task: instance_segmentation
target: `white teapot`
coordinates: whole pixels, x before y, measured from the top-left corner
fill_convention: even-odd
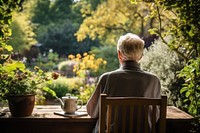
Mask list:
[[[58,98],[58,99],[61,103],[61,107],[64,112],[67,113],[71,114],[76,113],[74,112],[81,108],[83,104],[82,100],[78,100],[78,98],[76,97],[72,97],[71,94],[66,94],[66,96],[63,96],[62,99]],[[80,107],[76,106],[79,105],[80,105]]]

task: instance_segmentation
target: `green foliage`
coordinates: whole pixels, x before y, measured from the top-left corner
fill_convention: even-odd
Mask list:
[[[79,97],[83,102],[83,104],[86,104],[89,99],[94,91],[95,89],[95,84],[88,84],[83,87],[80,87],[80,93]]]
[[[51,50],[49,50],[49,52],[45,55],[43,55],[39,54],[39,55],[36,59],[35,65],[36,65],[42,69],[42,70],[47,71],[51,71],[55,69],[57,69],[57,63],[62,59],[59,59],[59,55]]]
[[[200,49],[200,24],[199,22],[200,18],[198,17],[197,17],[200,10],[200,2],[198,1],[192,1],[184,0],[180,1],[158,0],[154,0],[155,6],[153,10],[151,10],[149,17],[154,18],[158,21],[159,25],[158,26],[151,29],[151,32],[160,36],[165,43],[187,62],[188,61],[192,58],[197,57],[198,57]],[[173,36],[173,40],[170,41],[172,42],[166,42],[164,38],[164,37],[169,35]]]
[[[0,97],[6,98],[4,97],[8,94],[15,95],[19,95],[34,94],[37,92],[35,91],[41,87],[37,86],[47,81],[49,82],[51,81],[51,77],[47,75],[42,70],[37,67],[34,68],[35,71],[29,71],[22,62],[13,61],[10,63],[4,63],[2,68],[2,65],[1,64],[0,71],[0,79],[1,79],[0,83],[1,93]],[[57,77],[56,75],[51,75],[56,79]],[[47,88],[46,90],[48,90]]]
[[[13,11],[19,6],[21,5],[23,1],[17,0],[1,0],[0,3],[0,33],[0,85],[0,100],[4,100],[5,96],[8,94],[20,95],[37,93],[36,92],[36,91],[41,83],[43,83],[52,79],[56,79],[58,78],[58,74],[56,73],[52,73],[51,77],[47,76],[42,70],[37,67],[35,67],[34,72],[27,69],[23,63],[21,62],[12,60],[10,55],[13,49],[12,46],[6,44],[8,40],[8,39],[11,35],[11,30],[9,26],[11,21]],[[49,89],[44,87],[44,91],[48,91],[50,93],[54,96],[55,93]]]
[[[75,30],[70,21],[67,22],[54,24],[55,23],[53,23],[49,25],[43,26],[38,29],[37,35],[37,39],[42,45],[40,49],[41,49],[41,52],[46,52],[50,49],[51,49],[55,52],[59,53],[60,55],[64,55],[72,53],[73,49],[78,49],[78,45],[74,42],[76,42],[73,34]]]
[[[199,0],[183,0],[179,1],[159,0],[154,0],[155,6],[154,10],[152,10],[150,17],[154,17],[158,20],[159,25],[152,30],[155,34],[159,35],[163,42],[169,46],[173,50],[182,58],[184,59],[184,64],[186,64],[184,68],[179,72],[179,77],[180,77],[179,81],[184,80],[180,93],[184,94],[186,96],[181,100],[185,103],[185,107],[190,114],[196,117],[200,117],[199,106],[199,94],[200,96],[199,89],[199,71],[200,73],[199,66],[200,44],[200,19],[199,15],[200,9],[200,4]],[[166,42],[164,37],[170,35],[174,39],[170,42]],[[167,17],[168,24],[163,24],[164,19],[162,19]],[[165,11],[168,11],[167,15]]]
[[[150,28],[151,28],[158,23],[154,22],[154,18],[146,18],[151,8],[151,4],[147,3],[141,1],[138,5],[132,4],[128,4],[129,1],[125,0],[108,0],[104,1],[101,1],[100,3],[95,10],[93,10],[92,5],[90,1],[87,3],[82,4],[81,12],[84,19],[83,23],[80,26],[79,30],[76,32],[77,40],[80,41],[84,40],[88,35],[91,39],[95,39],[98,38],[103,41],[105,42],[109,42],[111,44],[115,44],[116,40],[119,36],[128,32],[131,32],[139,35],[143,37],[148,35],[150,34],[146,31]]]
[[[48,84],[47,86],[56,93],[57,97],[61,97],[66,95],[66,93],[70,93],[74,95],[78,95],[79,93],[79,87],[83,82],[83,80],[79,78],[75,77],[77,78],[67,78],[62,76],[60,77],[56,80],[51,83],[53,84]],[[46,95],[45,93],[45,97],[51,99],[52,99],[52,96],[47,93]]]
[[[117,55],[117,51],[116,46],[112,45],[106,45],[98,48],[94,48],[89,52],[95,54],[97,58],[103,58],[107,63],[107,64],[104,69],[100,68],[99,69],[100,73],[99,71],[99,75],[103,73],[103,72],[110,71],[117,69],[119,67],[119,63]]]
[[[11,30],[9,27],[9,26],[11,22],[12,16],[12,12],[16,9],[18,8],[18,4],[20,4],[20,0],[1,0],[0,3],[0,38],[0,72],[1,76],[0,85],[0,100],[2,100],[7,92],[6,88],[1,88],[8,84],[6,83],[8,82],[7,80],[3,80],[5,74],[6,77],[7,75],[7,70],[8,72],[11,67],[12,69],[12,66],[8,64],[8,67],[5,67],[2,65],[10,59],[10,55],[13,49],[10,45],[7,45],[7,40],[8,42],[10,35],[11,37]],[[16,67],[16,63],[14,63],[13,66]],[[20,66],[23,67],[23,65]]]
[[[159,40],[155,40],[155,41],[149,48],[145,50],[143,58],[141,59],[140,64],[142,68],[143,69],[147,71],[157,75],[159,78],[161,82],[162,90],[161,88],[162,94],[168,95],[168,104],[175,104],[172,102],[175,102],[173,97],[175,96],[178,97],[178,94],[174,93],[173,88],[173,83],[177,82],[176,76],[175,72],[181,69],[181,65],[177,54],[173,51],[166,45],[163,43],[161,39],[157,39]],[[168,37],[168,41],[173,38]],[[176,87],[176,91],[178,88],[179,87]]]
[[[35,8],[33,10],[33,14],[34,14],[32,18],[33,23],[44,25],[48,25],[52,23],[57,23],[66,20],[71,14],[71,10],[70,6],[72,5],[72,0],[51,0],[53,1],[47,0],[35,0],[37,1],[35,5],[34,4]]]
[[[68,77],[72,77],[75,76],[75,72],[73,71],[74,67],[75,64],[76,66],[77,62],[76,61],[68,60],[67,61],[63,61],[58,64],[58,70],[61,71],[62,75],[64,75]]]
[[[88,39],[81,43],[78,43],[74,34],[77,30],[79,26],[82,21],[82,18],[80,12],[80,6],[75,4],[72,0],[63,1],[57,0],[53,1],[49,1],[37,0],[37,2],[33,11],[32,23],[33,22],[36,26],[37,24],[37,28],[35,28],[36,38],[38,42],[43,45],[40,48],[41,52],[44,53],[51,49],[59,54],[59,56],[67,56],[70,54],[74,54],[81,53],[81,54],[90,50],[92,45],[93,46],[97,46],[99,45],[97,41],[92,41]]]
[[[82,0],[84,1],[91,4],[91,9],[94,10],[96,9],[99,4],[103,2],[103,0]]]
[[[41,52],[43,53],[48,51],[49,49],[53,49],[53,51],[57,53],[61,56],[66,56],[70,54],[73,54],[82,53],[90,50],[91,46],[98,46],[94,44],[92,44],[91,40],[88,39],[81,43],[79,43],[76,41],[76,37],[74,35],[75,31],[76,33],[77,28],[70,20],[66,20],[61,23],[57,23],[55,24],[53,23],[48,25],[42,26],[38,29],[37,34],[37,41],[43,45],[40,48]]]
[[[35,39],[35,34],[33,31],[34,26],[30,20],[31,14],[32,5],[33,5],[35,1],[27,0],[23,2],[23,8],[21,11],[17,11],[13,12],[12,17],[12,21],[10,27],[12,31],[12,35],[11,38],[8,43],[10,45],[14,48],[13,52],[17,52],[18,53],[23,54],[24,50],[30,48],[30,46],[34,45],[38,42]]]
[[[175,36],[180,38],[184,37],[184,41],[188,42],[188,44],[184,44],[184,48],[185,46],[189,52],[188,53],[186,57],[186,59],[190,59],[192,57],[198,57],[198,56],[200,53],[200,31],[200,18],[196,16],[199,16],[200,8],[200,4],[199,0],[194,1],[182,0],[181,2],[179,1],[170,1],[164,0],[165,5],[168,9],[173,10],[175,11],[178,17],[177,21],[176,22],[176,27],[171,30],[173,35],[174,33],[175,35]]]
[[[0,20],[0,62],[1,64],[5,61],[7,60],[9,55],[12,51],[13,50],[11,46],[7,45],[7,40],[8,42],[10,35],[11,37],[11,29],[9,27],[10,23],[11,25],[12,13],[13,11],[18,8],[18,4],[20,4],[20,0],[1,0],[0,3],[0,17],[1,15]]]
[[[11,26],[12,32],[13,30],[12,34],[12,38],[8,43],[13,47],[15,52],[17,51],[18,52],[22,53],[22,50],[25,48],[27,48],[28,45],[25,45],[25,47],[24,46],[23,44],[27,44],[26,43],[25,39],[24,41],[25,37],[24,39],[24,34],[21,29],[19,25],[20,24],[15,21],[13,21]]]
[[[187,108],[189,113],[195,116],[198,116],[200,113],[200,58],[196,58],[198,59],[193,59],[189,61],[187,65],[180,71],[179,76],[179,77],[184,79],[185,81],[182,88],[180,92],[182,95],[183,93],[185,97],[184,101],[185,105],[185,108]]]
[[[8,38],[11,34],[11,30],[9,28],[10,22],[11,24],[12,13],[14,9],[18,8],[18,4],[20,3],[20,0],[1,0],[0,3],[0,17],[1,15],[0,20],[0,38],[1,44],[2,46],[2,41],[6,41],[3,39],[6,39],[7,36]]]

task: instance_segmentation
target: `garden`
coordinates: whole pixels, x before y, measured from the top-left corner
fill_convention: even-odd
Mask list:
[[[1,0],[0,3],[0,84],[0,100],[1,106],[7,105],[6,96],[10,93],[14,94],[35,93],[36,97],[35,104],[41,105],[50,104],[60,104],[57,99],[69,93],[73,96],[79,97],[85,105],[93,92],[99,76],[105,72],[114,70],[119,67],[116,46],[119,36],[129,32],[137,34],[145,41],[145,46],[144,57],[140,60],[140,65],[142,69],[155,74],[159,77],[162,87],[162,94],[168,96],[168,105],[173,105],[188,113],[197,119],[194,127],[193,132],[199,131],[200,117],[200,19],[199,15],[200,9],[200,0],[184,0],[180,1],[160,0],[155,0],[151,1],[145,0],[47,0]]]

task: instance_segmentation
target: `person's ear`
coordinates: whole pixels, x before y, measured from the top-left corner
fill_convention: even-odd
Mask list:
[[[139,59],[140,61],[142,59],[143,55],[143,53],[142,53]]]
[[[122,56],[121,58],[121,53],[118,49],[117,53],[118,51],[118,57],[121,61]]]
[[[120,51],[118,49],[118,58],[120,63],[122,63],[122,56]]]
[[[143,52],[140,57],[141,58],[139,58],[135,61],[138,62],[142,59],[143,56]]]

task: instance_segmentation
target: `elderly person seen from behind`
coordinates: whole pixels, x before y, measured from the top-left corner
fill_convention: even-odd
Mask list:
[[[103,93],[107,94],[109,96],[133,97],[139,97],[156,98],[160,98],[160,91],[161,87],[160,82],[157,76],[153,74],[143,71],[140,67],[138,62],[142,58],[143,54],[144,46],[144,42],[140,37],[136,35],[131,33],[127,33],[127,34],[120,37],[118,41],[117,47],[118,57],[120,65],[120,67],[116,70],[102,74],[99,79],[95,90],[88,102],[86,106],[88,114],[93,118],[98,118],[99,112],[99,104],[100,94]],[[98,132],[98,120],[95,128],[92,132],[97,133]],[[149,126],[151,126],[151,122],[149,120]]]

